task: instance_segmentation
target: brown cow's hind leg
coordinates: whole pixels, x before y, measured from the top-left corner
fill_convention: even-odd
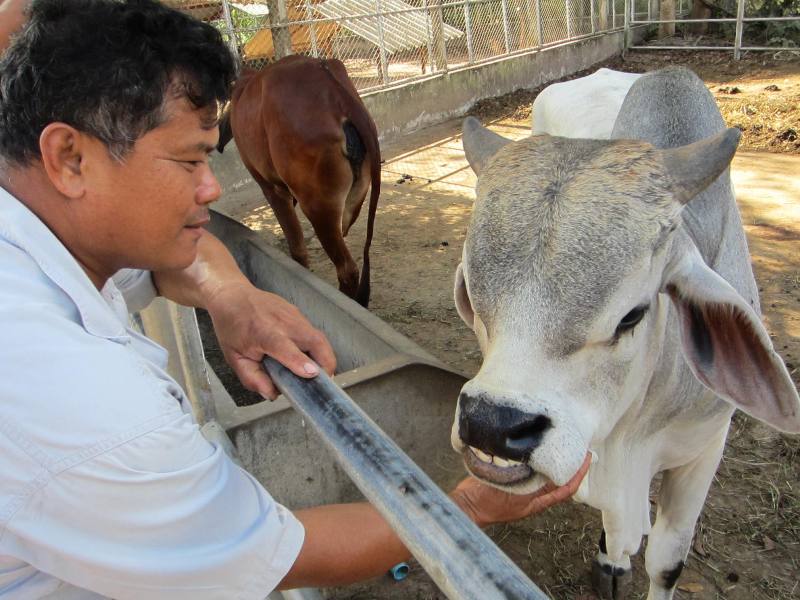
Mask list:
[[[295,211],[295,201],[290,192],[286,188],[272,184],[264,180],[257,179],[263,193],[274,213],[282,229],[288,245],[290,254],[295,261],[307,268],[309,267],[309,256],[302,229],[299,219]]]
[[[290,185],[290,189],[298,201],[302,210],[311,223],[322,246],[336,268],[340,291],[354,299],[358,290],[359,270],[345,243],[342,228],[345,204],[352,184],[352,174],[349,163],[335,147],[326,159],[318,162],[319,172],[312,177],[295,178],[295,185]],[[314,184],[324,181],[324,186]]]

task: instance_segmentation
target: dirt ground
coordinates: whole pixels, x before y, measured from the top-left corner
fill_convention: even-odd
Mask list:
[[[767,326],[796,383],[800,380],[800,155],[800,55],[751,54],[734,63],[730,53],[637,51],[605,64],[615,69],[639,72],[671,64],[687,64],[703,78],[715,96],[728,124],[744,129],[743,141],[732,170],[750,246]],[[372,248],[373,295],[371,311],[445,362],[467,374],[474,374],[481,361],[473,334],[460,322],[452,302],[452,277],[459,258],[471,208],[474,177],[464,163],[458,135],[461,123],[455,120],[409,136],[398,143],[384,147],[383,188]],[[777,434],[740,413],[734,418],[725,455],[707,500],[683,576],[679,579],[677,599],[800,599],[800,438]],[[502,549],[553,598],[591,600],[588,571],[600,531],[599,513],[585,506],[569,504],[517,525],[493,528],[489,533]],[[520,138],[530,130],[530,104],[538,90],[523,91],[481,103],[471,111],[503,135]],[[370,587],[358,586],[331,593],[336,598],[434,599],[443,597],[416,564],[403,583],[384,581]],[[220,210],[259,231],[285,250],[280,229],[256,191],[247,201],[219,202]],[[334,269],[307,227],[313,272],[335,285]],[[634,561],[633,598],[645,598],[647,583],[641,551]],[[348,242],[358,256],[364,237],[365,220],[363,215],[352,231]]]

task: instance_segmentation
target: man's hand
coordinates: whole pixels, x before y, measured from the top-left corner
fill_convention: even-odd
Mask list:
[[[496,523],[512,521],[536,514],[556,504],[564,501],[574,495],[588,470],[591,462],[591,455],[587,454],[582,466],[568,483],[559,487],[549,483],[535,493],[527,495],[513,495],[482,483],[472,477],[462,480],[451,494],[452,499],[478,526],[483,527]]]
[[[336,363],[333,351],[323,333],[313,327],[298,309],[278,296],[258,289],[248,281],[225,246],[208,231],[204,231],[198,245],[197,257],[190,267],[180,270],[153,272],[153,280],[161,295],[180,304],[206,309],[210,315],[225,358],[246,388],[270,400],[278,396],[277,390],[260,363],[264,355],[272,357],[299,376],[308,378],[318,375],[317,364],[330,374],[334,371]]]
[[[299,376],[308,378],[318,375],[318,365],[332,375],[336,364],[333,351],[323,333],[312,326],[298,309],[278,296],[258,289],[247,282],[221,286],[205,304],[212,321],[224,356],[245,387],[269,399],[277,398],[278,392],[260,363],[264,355],[272,357]],[[317,364],[308,359],[310,355]]]

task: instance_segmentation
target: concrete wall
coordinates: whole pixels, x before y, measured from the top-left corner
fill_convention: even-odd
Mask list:
[[[376,123],[382,143],[387,143],[406,133],[462,115],[478,100],[498,96],[523,88],[529,89],[587,68],[621,52],[624,33],[620,31],[546,49],[499,60],[474,67],[456,70],[424,80],[365,95],[363,99]],[[230,142],[223,155],[213,155],[212,164],[227,197],[260,192],[240,161],[234,144]]]

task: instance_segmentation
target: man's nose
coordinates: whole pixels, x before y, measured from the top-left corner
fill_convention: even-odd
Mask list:
[[[199,204],[208,204],[218,200],[222,193],[221,186],[217,178],[214,174],[210,167],[206,164],[200,182],[196,191],[196,199]]]
[[[459,436],[464,443],[493,455],[522,462],[527,461],[531,453],[539,446],[546,431],[553,426],[550,418],[542,414],[528,413],[515,408],[494,403],[490,401],[482,395],[474,396],[462,392],[459,397]]]

